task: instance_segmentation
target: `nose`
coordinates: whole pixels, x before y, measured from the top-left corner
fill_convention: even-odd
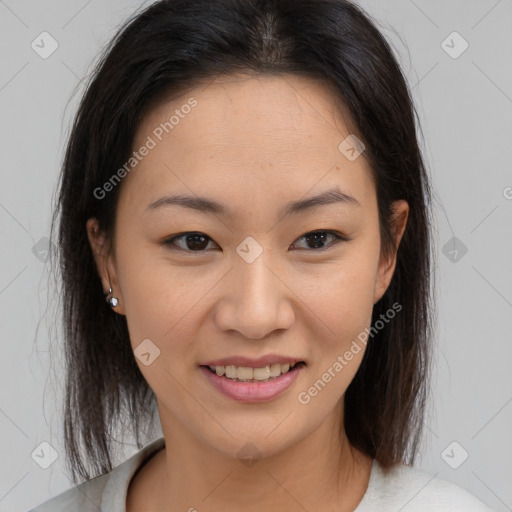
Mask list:
[[[250,339],[263,339],[276,330],[287,329],[292,325],[294,320],[293,299],[294,295],[286,281],[286,277],[270,260],[263,252],[254,262],[248,263],[241,258],[235,259],[233,268],[228,274],[223,286],[222,296],[219,298],[215,312],[215,319],[217,327],[224,331],[237,331],[244,337]]]

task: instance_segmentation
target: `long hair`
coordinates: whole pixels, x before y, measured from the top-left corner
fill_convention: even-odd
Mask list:
[[[94,194],[131,155],[135,132],[143,116],[161,99],[171,99],[216,76],[242,73],[304,76],[332,86],[338,106],[348,111],[358,137],[363,141],[377,189],[381,249],[385,255],[393,249],[391,202],[405,198],[410,208],[407,225],[399,247],[394,275],[384,296],[373,306],[372,324],[397,302],[403,307],[399,314],[382,328],[368,344],[363,360],[345,395],[344,426],[351,444],[388,467],[401,462],[412,463],[420,443],[428,390],[432,317],[431,279],[430,186],[417,138],[418,116],[403,73],[389,45],[370,17],[360,7],[346,0],[160,0],[129,18],[102,52],[87,84],[69,134],[60,177],[58,202],[53,213],[50,238],[58,228],[58,261],[62,282],[62,305],[66,367],[64,426],[67,463],[75,482],[109,472],[113,466],[112,435],[120,421],[135,437],[138,448],[142,447],[143,434],[155,412],[155,397],[135,362],[125,317],[114,313],[105,302],[101,283],[86,232],[86,219],[97,217],[100,229],[112,240],[117,199],[122,182],[109,193],[109,200],[100,200]],[[58,264],[50,252],[52,267]]]

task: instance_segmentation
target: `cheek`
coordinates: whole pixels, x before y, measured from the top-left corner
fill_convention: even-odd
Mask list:
[[[145,257],[140,256],[141,250],[139,256],[126,258],[119,264],[119,273],[131,346],[135,353],[136,361],[142,374],[157,396],[165,396],[175,404],[187,399],[186,393],[182,395],[183,390],[180,383],[188,382],[196,370],[197,350],[201,337],[199,331],[204,324],[205,314],[208,310],[208,297],[219,283],[226,269],[197,266],[189,267],[173,265],[163,257],[151,257],[149,250]],[[136,356],[146,345],[158,355],[150,365],[146,366],[143,360]]]
[[[358,334],[360,330],[365,328],[371,320],[377,262],[371,249],[366,249],[365,251],[355,250],[339,260],[328,266],[321,272],[311,274],[304,282],[304,287],[301,294],[305,298],[304,303],[319,318],[319,325],[326,334],[326,340],[330,339],[336,342],[340,342],[340,337],[345,339],[349,336]]]
[[[310,418],[323,417],[337,406],[357,372],[362,361],[366,349],[367,331],[371,323],[374,274],[371,270],[371,263],[360,258],[357,263],[332,273],[329,282],[314,294],[310,295],[308,306],[321,321],[316,322],[317,329],[312,334],[310,375],[297,397],[298,402],[307,412]]]
[[[346,258],[333,264],[321,281],[317,281],[318,287],[314,290],[309,290],[307,305],[315,314],[318,331],[313,332],[312,358],[311,375],[298,400],[300,404],[307,405],[310,412],[318,408],[318,414],[335,407],[353,379],[361,363],[366,349],[367,335],[371,322],[373,307],[373,295],[377,264],[376,247],[367,245],[364,249],[360,247],[352,253],[347,252]]]
[[[122,292],[131,342],[134,349],[145,339],[154,340],[157,345],[175,354],[186,351],[208,304],[208,294],[212,293],[219,299],[222,295],[222,279],[226,269],[223,265],[176,265],[154,248],[144,248],[144,244],[135,244],[128,242],[134,237],[119,237],[118,261],[116,267],[117,276]],[[371,319],[376,268],[376,252],[378,248],[373,241],[373,237],[360,237],[349,245],[331,261],[308,264],[285,273],[284,280],[289,281],[292,292],[289,300],[295,304],[297,316],[296,321],[317,324],[313,336],[320,345],[333,345],[333,349],[338,349],[360,333]],[[168,346],[172,339],[172,349]]]
[[[120,237],[118,243],[116,273],[122,293],[122,297],[131,343],[134,349],[145,339],[153,340],[160,348],[162,345],[163,335],[171,329],[182,302],[178,301],[183,283],[177,279],[170,279],[171,275],[169,266],[157,261],[148,249],[144,249],[143,243],[130,243],[128,236]]]
[[[173,347],[181,340],[190,338],[184,335],[194,326],[194,306],[200,303],[201,296],[205,294],[203,287],[190,286],[190,280],[182,273],[172,271],[167,267],[152,266],[136,270],[132,277],[124,280],[123,285],[123,296],[132,344],[136,344],[145,338],[153,338],[160,346],[167,340],[173,340]],[[207,283],[202,282],[207,288]]]
[[[126,312],[126,318],[130,340],[137,364],[146,381],[158,397],[166,397],[168,407],[187,402],[187,394],[180,383],[187,382],[195,360],[193,351],[195,334],[199,321],[194,304],[200,306],[200,295],[193,293],[193,287],[186,286],[187,280],[182,273],[163,265],[141,263],[140,265],[125,265],[124,269],[122,286]],[[151,354],[145,359],[143,354]]]

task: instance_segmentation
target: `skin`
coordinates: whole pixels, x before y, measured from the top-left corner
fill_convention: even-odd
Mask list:
[[[306,406],[298,401],[298,393],[309,388],[371,323],[372,308],[388,287],[395,268],[396,253],[381,256],[376,191],[365,156],[349,161],[337,146],[353,131],[335,108],[335,99],[324,84],[294,76],[237,76],[220,78],[171,101],[160,103],[149,112],[139,126],[133,148],[139,148],[154,129],[192,96],[199,104],[122,180],[112,247],[91,218],[86,225],[105,292],[111,286],[120,303],[113,311],[126,316],[133,350],[147,337],[160,349],[160,355],[148,367],[135,360],[156,396],[166,447],[147,462],[129,485],[127,511],[259,511],[353,511],[365,493],[373,460],[350,445],[343,429],[343,397],[362,360],[365,346]],[[298,357],[308,363],[291,388],[274,400],[256,404],[239,403],[218,393],[199,370],[198,364],[236,354],[255,358],[268,353]],[[147,204],[169,193],[205,196],[225,205],[236,213],[230,218],[170,205],[145,213]],[[278,213],[286,203],[309,197],[334,186],[357,199],[361,206],[335,203],[283,218]],[[183,237],[174,250],[160,244],[166,237],[194,230],[209,236],[200,253]],[[398,247],[407,221],[408,205],[403,199],[393,204],[395,241]],[[248,235],[255,239],[264,252],[249,264],[235,250]],[[257,447],[262,458],[252,467],[245,466],[236,454],[249,441]],[[306,234],[316,230],[332,230],[351,237],[350,241],[335,240],[330,234],[320,246]]]

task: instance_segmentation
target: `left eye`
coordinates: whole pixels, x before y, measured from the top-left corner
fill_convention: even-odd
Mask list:
[[[209,241],[215,242],[206,234],[199,232],[187,232],[165,239],[161,244],[172,249],[183,250],[186,252],[205,252],[204,250],[208,245]],[[325,248],[326,239],[330,236],[335,240],[349,241],[349,238],[334,231],[324,230],[319,230],[306,233],[297,240],[306,240],[308,244],[313,245],[313,247],[308,247],[304,250],[313,250],[319,252],[317,249],[321,250]],[[184,240],[184,248],[175,242]],[[294,248],[297,244],[295,243],[290,247]],[[326,246],[333,245],[334,242]]]
[[[308,241],[313,244],[313,248],[306,248],[306,250],[317,249],[319,248],[322,249],[325,247],[325,241],[330,235],[335,240],[349,241],[349,238],[338,233],[333,231],[314,231],[309,233],[308,233],[299,238],[299,240],[304,239]],[[330,245],[329,243],[327,246],[335,244],[332,241]],[[293,244],[291,247],[295,246],[297,244]]]

